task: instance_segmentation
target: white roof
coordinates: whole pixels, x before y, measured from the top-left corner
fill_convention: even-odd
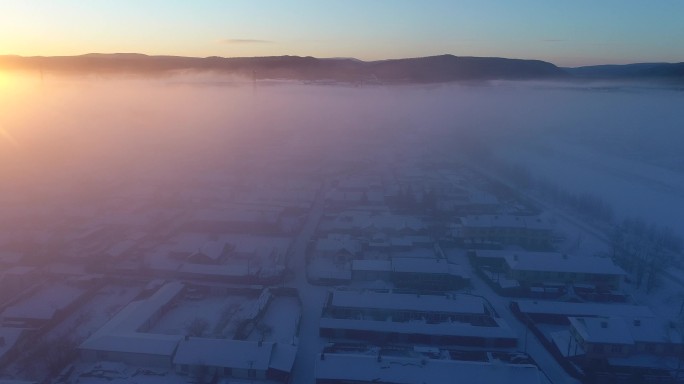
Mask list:
[[[168,356],[172,356],[179,342],[184,337],[181,335],[170,335],[135,332],[120,332],[109,334],[99,334],[97,333],[85,341],[79,348],[82,349],[111,352],[118,352],[155,355]]]
[[[675,329],[670,328],[667,324],[656,318],[641,318],[633,319],[618,317],[570,317],[569,320],[571,324],[584,339],[590,342],[600,343],[623,344],[634,344],[635,342],[654,343],[681,343],[682,338],[679,332]]]
[[[195,255],[199,254],[203,255],[212,260],[216,261],[220,259],[223,255],[226,242],[222,241],[209,241],[201,245],[198,250],[191,254],[191,257]]]
[[[172,282],[163,286],[147,299],[132,302],[124,308],[102,327],[78,347],[83,349],[103,351],[141,353],[171,356],[182,336],[178,335],[164,335],[139,332],[140,328],[163,306],[175,298],[182,290],[184,286],[178,282]]]
[[[524,271],[555,272],[593,274],[610,275],[621,276],[626,275],[625,271],[613,263],[610,258],[585,256],[569,255],[551,252],[516,252],[503,252],[503,258],[510,269]]]
[[[217,367],[226,367],[238,369],[246,369],[267,370],[270,365],[271,355],[274,347],[274,343],[268,342],[245,341],[237,340],[190,337],[181,341],[178,346],[173,362],[175,364],[201,365]]]
[[[443,295],[426,295],[391,293],[368,291],[351,291],[338,290],[333,291],[332,306],[339,307],[398,310],[449,313],[456,313],[485,314],[485,309],[483,299],[479,297],[468,295],[454,295],[450,297]]]
[[[272,368],[284,372],[290,372],[293,367],[297,352],[297,346],[288,344],[279,343],[275,343],[272,355],[271,354],[270,368]]]
[[[395,357],[383,356],[379,360],[376,355],[360,354],[338,354],[325,354],[323,359],[317,358],[316,363],[316,380],[339,380],[401,384],[437,384],[457,382],[461,384],[511,384],[526,383],[530,384],[541,383],[541,376],[537,367],[532,365],[515,365],[449,360],[423,359],[404,357]]]
[[[627,326],[622,318],[608,317],[569,317],[570,324],[581,336],[584,340],[590,343],[622,344],[627,345],[633,345],[634,341]]]

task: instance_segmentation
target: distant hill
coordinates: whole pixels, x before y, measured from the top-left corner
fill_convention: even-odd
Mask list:
[[[386,83],[434,83],[456,81],[502,79],[543,79],[568,77],[567,73],[551,63],[535,60],[475,57],[460,57],[449,55],[364,62],[353,58],[336,58],[322,59],[311,57],[287,56],[231,58],[215,57],[200,58],[171,56],[150,56],[139,54],[123,53],[119,54],[90,54],[78,56],[38,57],[0,56],[0,68],[22,69],[80,73],[134,73],[151,74],[175,71],[211,71],[236,74],[261,79],[288,79],[310,81],[324,80],[354,82],[372,81]]]
[[[563,68],[566,72],[576,77],[598,79],[631,79],[635,80],[644,79],[671,79],[684,80],[684,63],[635,63],[637,64],[613,65],[606,65],[588,66],[572,68]]]
[[[295,56],[243,57],[235,58],[213,57],[202,58],[174,56],[151,56],[133,53],[100,54],[93,53],[78,56],[29,57],[15,56],[0,56],[0,69],[44,70],[49,72],[84,73],[133,73],[151,75],[180,71],[208,71],[233,74],[258,79],[283,79],[309,81],[371,82],[388,83],[437,83],[458,81],[544,79],[575,79],[668,80],[684,81],[684,63],[644,63],[620,65],[602,65],[571,68],[560,68],[550,63],[537,60],[512,59],[493,57],[464,57],[448,55],[374,61],[364,61],[353,58],[320,58]]]

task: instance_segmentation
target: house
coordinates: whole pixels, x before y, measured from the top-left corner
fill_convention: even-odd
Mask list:
[[[589,382],[596,376],[612,382],[673,382],[671,377],[677,375],[681,365],[681,358],[684,347],[681,329],[654,317],[623,317],[611,315],[596,317],[568,317],[570,328],[549,333],[555,354],[572,362],[573,366],[581,367]]]
[[[648,354],[678,356],[683,350],[683,340],[681,332],[656,318],[638,318],[608,317],[569,317],[570,324],[569,333],[573,339],[567,343],[571,350],[574,344],[574,356],[581,356],[587,359],[597,359],[617,357],[626,357],[639,354]],[[556,346],[560,349],[565,347],[565,343],[557,342]]]
[[[348,262],[358,256],[361,250],[361,246],[359,242],[350,236],[343,234],[329,234],[328,236],[317,240],[314,247],[314,255],[317,257],[323,257],[333,260],[338,263]]]
[[[193,263],[215,265],[223,263],[226,257],[226,252],[229,247],[225,241],[208,241],[201,246],[188,257],[188,260]]]

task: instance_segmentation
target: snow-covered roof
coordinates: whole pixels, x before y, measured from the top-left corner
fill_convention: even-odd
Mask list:
[[[333,291],[332,306],[336,307],[357,308],[415,311],[425,312],[484,314],[485,310],[483,299],[479,297],[467,295],[453,295],[450,297],[443,295],[427,295],[392,293],[369,291],[351,291],[338,290]]]
[[[171,356],[182,336],[178,335],[163,335],[140,332],[141,328],[158,312],[161,307],[167,304],[176,297],[183,289],[183,284],[178,282],[172,282],[163,286],[147,299],[132,302],[122,309],[108,322],[79,346],[83,349],[116,352],[122,352],[141,353]]]
[[[179,342],[184,337],[181,335],[173,335],[157,334],[137,332],[120,332],[109,334],[95,334],[84,342],[79,348],[82,349],[111,352],[117,352],[155,355],[168,356],[172,356]]]
[[[647,343],[681,343],[682,338],[679,332],[675,329],[668,327],[668,325],[656,318],[641,318],[633,319],[618,317],[570,317],[569,320],[572,325],[582,337],[585,341],[596,343],[625,344],[633,344],[638,342]]]
[[[238,369],[246,369],[265,370],[269,369],[274,343],[268,342],[247,341],[223,339],[203,338],[190,337],[180,342],[173,360],[173,364],[201,365],[216,367],[222,367]]]
[[[610,258],[601,257],[581,256],[550,252],[516,252],[503,252],[503,257],[508,267],[512,270],[546,272],[553,272],[576,273],[591,274],[612,275],[621,276],[626,275],[625,271],[614,263]]]
[[[352,382],[369,382],[403,384],[421,383],[426,384],[437,384],[455,382],[462,384],[476,384],[484,383],[495,384],[542,383],[541,375],[537,367],[532,365],[514,365],[483,362],[476,362],[449,360],[442,360],[419,358],[382,356],[379,360],[376,355],[362,354],[336,354],[327,354],[316,360],[316,380],[342,380]]]
[[[628,327],[622,318],[610,317],[569,317],[570,324],[586,342],[593,343],[618,344],[633,345],[634,341]]]
[[[226,244],[224,241],[208,241],[201,245],[190,257],[197,255],[201,255],[206,257],[214,261],[218,261],[223,255]]]
[[[297,346],[295,345],[280,343],[275,343],[271,357],[270,368],[278,370],[284,372],[290,372],[293,367],[297,352]]]

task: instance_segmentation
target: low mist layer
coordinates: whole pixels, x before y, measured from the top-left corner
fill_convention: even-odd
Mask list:
[[[252,81],[210,75],[178,76],[149,78],[116,76],[68,77],[4,73],[0,98],[0,144],[1,200],[6,226],[18,207],[30,207],[36,216],[25,221],[32,224],[58,225],[60,215],[71,209],[102,209],[118,196],[148,189],[166,195],[185,190],[204,177],[245,177],[269,175],[277,182],[287,183],[288,175],[306,171],[328,174],[350,167],[392,166],[397,159],[426,157],[479,162],[488,157],[527,168],[534,176],[548,178],[570,190],[595,194],[616,205],[617,214],[639,216],[677,226],[684,182],[684,158],[680,153],[683,93],[673,90],[611,84],[492,82],[475,85],[390,86],[307,85],[294,82]],[[654,209],[630,193],[638,190],[642,197],[665,193],[663,209]],[[611,160],[598,169],[590,159],[600,153]],[[623,185],[608,181],[616,177]]]

